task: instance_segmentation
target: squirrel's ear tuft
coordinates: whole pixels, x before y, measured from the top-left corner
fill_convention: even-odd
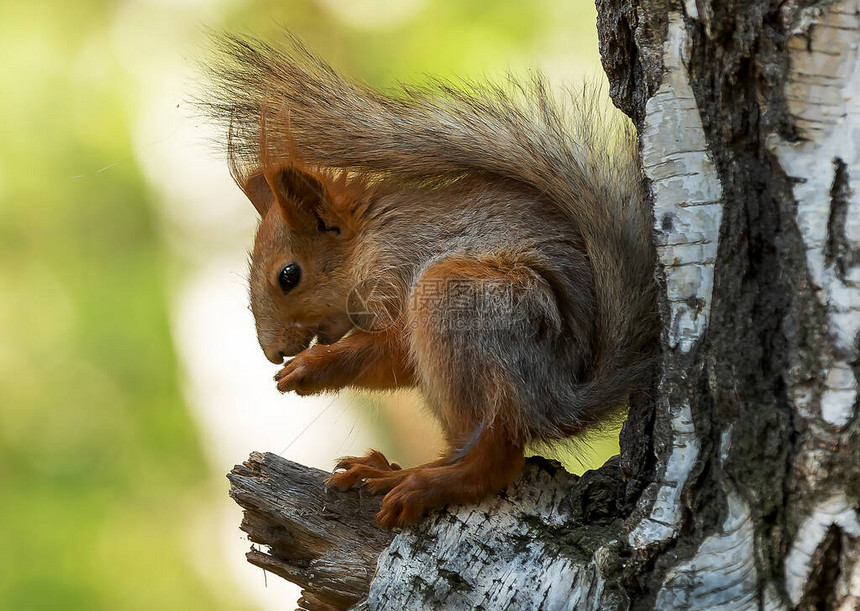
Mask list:
[[[330,232],[340,236],[342,230],[353,226],[339,209],[332,203],[334,198],[320,179],[312,174],[290,165],[271,174],[263,171],[256,172],[240,182],[242,189],[262,218],[266,216],[273,204],[277,205],[287,225],[293,232]]]
[[[275,187],[278,201],[288,226],[295,231],[329,231],[340,234],[341,219],[334,209],[332,201],[322,181],[315,176],[290,165],[279,171],[275,178]]]
[[[271,188],[263,173],[257,173],[252,175],[242,182],[241,187],[243,191],[259,214],[261,218],[265,217],[275,198]]]
[[[292,200],[292,205],[304,210],[313,210],[322,206],[327,194],[321,182],[315,177],[294,167],[290,166],[279,171],[276,178],[276,186],[279,192],[283,194],[287,200]]]

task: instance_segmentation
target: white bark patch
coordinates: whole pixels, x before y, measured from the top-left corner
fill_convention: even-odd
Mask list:
[[[689,39],[680,14],[672,13],[669,18],[668,32],[663,58],[665,72],[660,88],[647,103],[642,138],[642,162],[645,173],[652,182],[658,257],[664,270],[671,310],[668,328],[668,345],[687,353],[702,336],[707,326],[711,305],[715,261],[722,213],[720,181],[709,155],[700,117],[685,65],[689,55]]]
[[[798,20],[802,27],[789,42],[791,67],[786,92],[789,112],[801,136],[795,142],[786,142],[774,136],[769,143],[787,174],[794,179],[793,194],[797,202],[797,221],[806,249],[807,270],[820,302],[827,308],[831,345],[823,348],[831,358],[819,407],[813,404],[814,395],[802,387],[794,389],[794,401],[801,414],[808,417],[817,415],[835,427],[844,427],[854,416],[859,384],[850,364],[857,358],[856,339],[860,331],[860,255],[846,262],[842,274],[826,255],[829,233],[832,204],[831,192],[834,182],[834,159],[844,163],[848,179],[848,203],[844,227],[838,227],[849,250],[860,254],[860,52],[860,0],[846,0],[803,15]]]
[[[685,65],[689,58],[689,39],[680,14],[672,13],[669,18],[668,35],[663,51],[664,75],[658,91],[647,103],[642,138],[642,159],[644,171],[651,181],[654,204],[657,253],[665,274],[670,316],[667,332],[668,346],[687,354],[700,339],[706,330],[711,307],[714,273],[722,211],[720,182],[708,152],[702,124]],[[700,452],[700,444],[695,434],[690,404],[668,405],[671,416],[672,447],[650,514],[632,530],[628,537],[630,545],[640,548],[666,540],[676,535],[681,522],[681,494]]]
[[[699,15],[696,0],[684,0],[685,10],[688,16],[692,19],[698,19]]]
[[[730,492],[727,497],[728,514],[719,533],[706,538],[691,559],[676,566],[668,573],[656,600],[655,609],[673,609],[719,611],[757,611],[759,607],[757,592],[758,579],[754,558],[754,534],[749,507],[735,492]]]
[[[476,506],[463,506],[454,514],[438,514],[431,526],[398,534],[379,559],[377,571],[367,602],[368,609],[390,609],[390,601],[397,601],[397,608],[407,610],[440,609],[491,609],[574,609],[585,611],[606,608],[603,579],[594,560],[573,549],[559,549],[545,531],[567,524],[571,518],[567,501],[570,484],[569,476],[561,470],[551,477],[547,472],[529,469],[521,480],[508,489],[505,496],[497,496]]]
[[[649,516],[640,522],[629,534],[628,541],[631,546],[640,549],[659,542],[665,541],[676,535],[681,522],[681,494],[691,471],[698,457],[700,450],[700,443],[695,433],[690,406],[685,403],[671,419],[673,447],[666,465],[663,477]]]
[[[765,586],[763,598],[762,611],[788,611],[788,607],[778,593],[774,584],[773,583],[769,583]]]
[[[733,425],[729,425],[725,430],[723,430],[720,436],[720,444],[719,455],[721,464],[724,464],[729,457],[732,445],[732,439]]]
[[[860,608],[860,550],[855,550],[855,554],[853,568],[847,577],[845,587],[847,595],[838,608],[838,611],[855,611]]]
[[[860,545],[860,525],[857,513],[845,495],[839,494],[819,504],[808,518],[801,524],[785,562],[785,580],[786,588],[792,603],[796,605],[801,601],[812,566],[813,556],[832,524],[838,525],[845,534],[855,539],[854,545]],[[852,583],[857,592],[860,597],[860,583]],[[860,565],[856,563],[855,568]]]

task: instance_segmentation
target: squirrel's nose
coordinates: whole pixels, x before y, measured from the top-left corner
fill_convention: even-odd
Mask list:
[[[284,359],[286,355],[276,347],[270,347],[263,350],[266,357],[269,361],[275,364],[282,364]]]

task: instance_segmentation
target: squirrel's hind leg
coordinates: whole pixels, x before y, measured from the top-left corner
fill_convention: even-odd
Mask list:
[[[558,314],[545,280],[530,267],[524,255],[513,253],[450,256],[426,269],[414,289],[407,314],[411,354],[417,380],[445,430],[451,448],[447,456],[438,461],[410,469],[393,469],[383,457],[374,455],[340,462],[345,470],[331,475],[330,485],[345,490],[361,481],[370,493],[388,492],[376,520],[384,528],[414,523],[431,507],[477,502],[503,489],[519,475],[524,464],[523,442],[530,423],[522,405],[524,377],[534,365],[540,351],[537,342],[559,327]]]
[[[407,315],[411,350],[416,367],[416,376],[452,447],[447,459],[388,478],[400,480],[384,498],[377,520],[383,527],[408,524],[418,520],[428,508],[451,504],[474,503],[498,492],[518,477],[524,464],[523,441],[529,424],[521,406],[522,363],[536,359],[538,337],[559,324],[551,295],[545,282],[528,263],[529,256],[517,253],[451,255],[426,269],[415,286]]]
[[[451,450],[450,455],[433,462],[416,467],[403,469],[395,463],[391,463],[378,451],[372,450],[364,457],[349,457],[341,459],[336,467],[337,471],[328,478],[327,485],[338,490],[345,491],[361,483],[363,488],[372,494],[388,493],[384,499],[381,511],[377,515],[377,523],[386,528],[414,523],[430,508],[444,505],[476,502],[503,488],[518,476],[524,463],[522,448],[508,439],[508,435],[499,430],[486,429],[480,431],[479,437],[471,442],[466,452],[461,448]]]
[[[509,440],[508,434],[501,428],[489,428],[482,431],[478,439],[465,455],[444,466],[429,465],[410,469],[406,476],[384,497],[382,507],[375,520],[386,529],[413,523],[421,518],[427,509],[452,504],[463,504],[477,502],[501,490],[519,476],[524,464],[523,448]]]

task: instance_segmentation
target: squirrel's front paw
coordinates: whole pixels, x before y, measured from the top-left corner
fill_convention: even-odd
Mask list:
[[[300,395],[307,395],[322,392],[331,386],[326,384],[325,371],[327,356],[330,352],[330,347],[321,345],[314,345],[293,357],[278,373],[274,378],[277,383],[278,390],[283,393],[293,391]]]

